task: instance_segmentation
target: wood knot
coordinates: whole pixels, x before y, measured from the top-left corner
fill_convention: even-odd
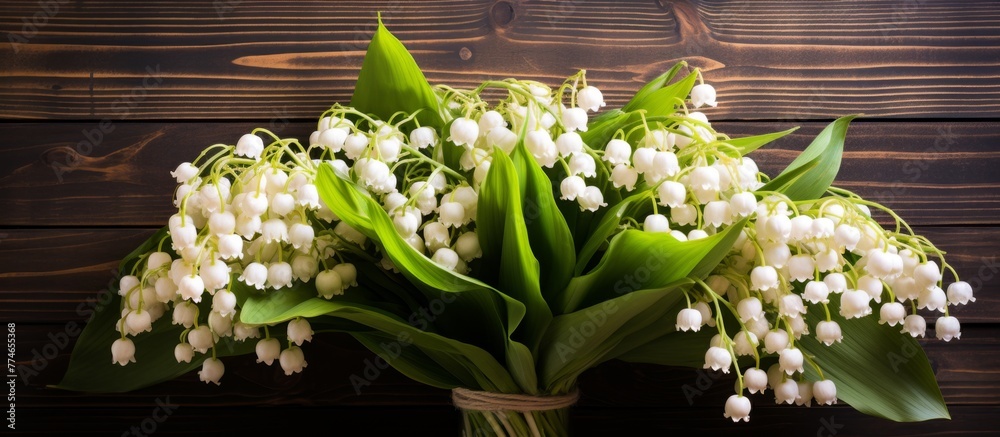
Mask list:
[[[490,14],[491,20],[495,27],[503,28],[509,25],[515,19],[515,12],[513,4],[508,1],[498,1],[491,9]]]
[[[459,52],[459,54],[460,58],[464,61],[468,61],[472,56],[472,54],[471,50],[467,47],[462,47]]]

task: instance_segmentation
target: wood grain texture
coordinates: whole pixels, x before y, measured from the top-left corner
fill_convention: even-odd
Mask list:
[[[216,143],[232,143],[255,127],[269,128],[284,137],[307,138],[312,129],[311,123],[264,120],[253,122],[201,123],[118,123],[102,134],[97,123],[62,123],[43,126],[35,123],[0,124],[0,132],[9,146],[0,150],[0,201],[7,211],[0,219],[0,226],[162,226],[175,211],[171,200],[176,184],[169,174],[179,163],[193,159],[203,148]],[[1000,172],[994,170],[1000,166],[1000,122],[905,123],[855,122],[849,130],[843,162],[836,184],[891,207],[913,225],[957,224],[1000,225]],[[717,130],[735,137],[756,135],[802,125],[801,130],[752,154],[763,172],[775,176],[809,144],[826,123],[719,123],[715,124]]]
[[[154,229],[30,229],[26,230],[12,229],[3,232],[7,235],[0,242],[0,259],[8,260],[0,276],[0,320],[33,323],[64,323],[71,320],[82,321],[89,315],[88,304],[116,278],[115,270],[120,260],[153,233]],[[1000,227],[917,227],[914,231],[927,237],[946,253],[947,260],[955,267],[961,277],[973,286],[978,301],[971,305],[951,309],[964,323],[1000,323]],[[934,320],[936,314],[926,311],[929,320]]]
[[[721,119],[815,119],[860,112],[879,117],[996,117],[1000,110],[1000,5],[985,0],[945,1],[938,0],[813,2],[690,0],[571,1],[441,0],[414,2],[252,2],[248,1],[180,2],[161,0],[136,3],[101,1],[63,4],[50,15],[33,0],[18,0],[0,4],[0,32],[11,42],[0,47],[0,118],[174,119],[267,118],[276,116],[313,117],[334,102],[348,100],[378,11],[412,52],[431,82],[469,88],[487,78],[519,77],[555,84],[579,69],[587,69],[592,83],[602,87],[610,105],[622,105],[641,85],[682,59],[701,69],[719,91],[720,107],[709,112]]]

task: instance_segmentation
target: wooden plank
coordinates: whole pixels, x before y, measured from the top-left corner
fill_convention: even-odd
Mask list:
[[[286,377],[276,364],[270,367],[256,363],[253,355],[225,358],[226,372],[220,386],[204,384],[194,371],[171,381],[127,393],[93,394],[44,388],[48,384],[58,383],[65,371],[75,338],[76,326],[52,325],[17,325],[18,364],[22,366],[16,388],[20,407],[127,407],[158,398],[168,397],[192,407],[239,406],[310,405],[336,407],[448,405],[450,400],[448,391],[426,386],[408,379],[391,368],[375,371],[375,356],[346,334],[317,334],[312,342],[304,344],[303,348],[309,367],[302,373]],[[734,389],[735,376],[690,369],[609,361],[587,371],[578,382],[582,395],[579,406],[607,408],[721,408]],[[964,327],[962,339],[946,343],[936,339],[923,339],[921,343],[930,360],[946,402],[950,405],[1000,405],[1000,329],[995,325],[970,325]],[[756,406],[773,405],[773,394],[751,396]],[[351,375],[367,379],[371,385],[353,385]],[[70,339],[68,346],[54,351],[64,338]],[[896,359],[906,358],[899,352]]]
[[[428,435],[459,436],[461,427],[461,414],[451,406],[407,408],[352,408],[299,405],[280,407],[193,407],[181,404],[168,416],[156,414],[163,422],[152,420],[157,399],[151,398],[128,408],[35,408],[18,410],[18,430],[27,433],[71,433],[75,435],[132,435],[131,427],[141,427],[143,422],[159,436],[196,435],[257,435],[268,434],[287,435],[292,430],[320,429],[357,430],[379,435],[413,434],[415,430]],[[571,409],[570,436],[604,436],[625,433],[655,433],[721,435],[729,432],[749,435],[854,436],[905,435],[915,437],[996,436],[995,418],[999,408],[991,406],[956,406],[951,408],[952,419],[915,423],[897,423],[864,415],[847,408],[834,406],[817,408],[758,406],[754,405],[750,422],[735,424],[724,418],[720,408],[685,408],[673,409],[651,408],[619,409],[578,407]]]
[[[22,123],[0,124],[7,146],[0,151],[0,201],[5,207],[0,226],[161,226],[175,211],[171,200],[176,184],[169,174],[180,162],[193,159],[204,148],[215,143],[234,143],[240,136],[256,127],[268,128],[285,137],[307,138],[312,129],[312,123],[274,119],[244,122],[208,123],[115,123],[102,134],[98,123]],[[994,171],[1000,164],[996,143],[1000,142],[1000,122],[909,123],[855,122],[849,131],[844,161],[836,184],[891,207],[912,224],[996,224],[1000,209],[1000,173]],[[827,123],[766,123],[716,122],[717,130],[735,137],[754,135],[802,126],[799,131],[753,154],[764,172],[775,176],[808,144]]]
[[[519,77],[553,84],[580,69],[587,69],[592,83],[602,86],[610,106],[619,106],[644,83],[681,59],[705,70],[707,80],[718,87],[720,108],[710,111],[724,119],[814,119],[859,112],[882,117],[996,117],[1000,111],[997,63],[1000,58],[1000,6],[985,0],[948,2],[937,0],[816,2],[800,1],[725,2],[720,0],[677,1],[523,1],[331,2],[177,2],[162,0],[134,3],[101,1],[60,6],[50,14],[33,0],[19,0],[0,4],[0,30],[11,43],[0,46],[0,118],[181,119],[270,118],[277,107],[291,117],[313,117],[335,101],[348,101],[377,12],[413,52],[431,82],[469,88],[488,78]]]

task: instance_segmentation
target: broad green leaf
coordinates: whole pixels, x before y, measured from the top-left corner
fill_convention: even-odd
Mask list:
[[[859,115],[850,115],[839,118],[826,127],[814,140],[778,177],[794,171],[800,167],[814,161],[816,167],[780,190],[792,200],[805,200],[816,199],[823,196],[834,180],[840,167],[846,133],[850,122]]]
[[[697,332],[676,332],[675,328],[668,333],[652,341],[648,341],[618,357],[621,360],[634,363],[644,363],[673,366],[701,368],[705,361],[705,352],[713,336],[717,334],[715,330],[704,327]],[[670,320],[665,320],[664,324],[669,324]],[[669,325],[673,328],[676,325]]]
[[[461,370],[468,372],[473,378],[462,382],[469,386],[509,393],[518,389],[507,372],[490,353],[476,346],[434,333],[425,331],[396,316],[372,307],[353,302],[315,297],[315,292],[307,287],[284,290],[284,297],[272,292],[262,298],[248,298],[241,314],[241,320],[250,324],[269,324],[278,323],[298,317],[308,318],[323,315],[338,317],[356,322],[391,336],[404,335],[433,360],[438,352],[453,358],[464,357],[470,360],[459,368],[446,368],[446,374],[459,375]],[[443,360],[435,360],[440,364]]]
[[[575,276],[581,275],[595,253],[614,233],[625,216],[632,216],[636,205],[651,198],[652,194],[649,190],[643,190],[632,195],[613,206],[606,207],[607,210],[593,230],[578,254],[575,270]]]
[[[724,142],[736,149],[742,157],[758,149],[763,146],[783,137],[799,129],[799,127],[795,127],[784,131],[759,135],[747,137],[731,139]]]
[[[806,353],[814,356],[825,377],[835,382],[838,397],[859,411],[871,415],[901,422],[920,421],[950,417],[948,410],[936,381],[933,369],[919,343],[908,334],[900,333],[900,328],[878,324],[876,315],[846,320],[833,310],[831,318],[840,325],[843,335],[843,342],[827,346],[816,340],[814,336],[803,336],[798,345]],[[807,325],[812,326],[826,318],[821,305],[812,305],[806,317]],[[806,365],[806,377],[811,380],[818,380],[819,376],[812,367]],[[831,295],[831,308],[839,307],[839,295]]]
[[[699,240],[680,242],[668,234],[650,233],[637,230],[625,230],[614,237],[599,264],[587,275],[575,277],[564,292],[561,308],[563,314],[600,303],[611,297],[636,290],[661,288],[697,272],[699,277],[708,274],[729,251],[746,222],[745,218],[716,234]],[[628,263],[621,260],[633,260]]]
[[[640,100],[635,102],[629,109],[634,111],[645,110],[647,116],[664,116],[673,114],[687,97],[697,81],[698,76],[698,72],[693,72],[684,78],[672,84],[663,87],[650,93]]]
[[[681,61],[676,64],[670,69],[656,78],[652,80],[642,87],[622,109],[623,111],[628,112],[638,109],[637,105],[643,100],[651,94],[663,88],[677,75],[681,68],[687,67],[687,62]]]
[[[174,357],[174,349],[184,328],[178,325],[172,325],[169,313],[153,323],[152,331],[131,338],[136,348],[136,362],[121,366],[112,362],[111,345],[121,336],[114,328],[120,317],[121,299],[117,294],[117,289],[112,289],[113,299],[106,305],[95,310],[93,317],[85,327],[73,349],[68,368],[61,382],[51,387],[61,389],[87,392],[118,393],[135,390],[173,379],[199,368],[204,360],[212,354],[197,354],[190,363],[178,363]],[[255,341],[236,342],[231,337],[221,339],[216,347],[216,357],[236,356],[254,352]],[[203,313],[209,311],[210,299],[201,305]],[[283,329],[273,329],[271,335],[282,335]]]
[[[440,131],[444,126],[440,111],[438,99],[412,56],[400,41],[386,29],[379,17],[378,26],[368,47],[357,81],[350,105],[362,112],[373,114],[383,120],[389,120],[392,115],[400,111],[411,113],[421,111],[417,117],[421,124],[435,127]]]
[[[807,174],[819,165],[819,156],[812,161],[803,164],[790,171],[784,172],[777,177],[769,181],[756,191],[765,192],[775,191],[778,192],[783,192],[787,189],[795,184]]]
[[[672,310],[675,315],[678,309],[677,304],[684,301],[683,294],[676,289],[683,284],[691,284],[690,280],[685,279],[680,283],[671,284],[662,288],[623,292],[605,301],[580,310],[555,317],[545,338],[539,361],[542,385],[550,392],[565,391],[583,371],[615,357],[612,353],[624,339],[637,335],[651,335],[653,339],[660,334],[660,330],[672,328],[673,322],[665,319],[664,314]]]
[[[381,244],[382,250],[407,279],[431,299],[454,299],[434,321],[442,334],[459,341],[480,345],[496,357],[521,353],[517,351],[511,352],[513,341],[509,338],[524,318],[526,312],[524,304],[478,280],[443,269],[423,254],[419,253],[400,237],[388,216],[376,201],[363,193],[351,182],[336,175],[331,166],[322,166],[319,170],[316,183],[322,200],[346,223],[359,230],[364,229],[371,233],[371,238]],[[526,391],[532,388],[522,387]]]
[[[377,354],[391,366],[415,381],[438,388],[449,389],[465,385],[463,381],[474,380],[471,376],[467,376],[465,370],[458,376],[450,372],[460,366],[445,366],[432,359],[418,347],[412,347],[412,340],[407,336],[402,337],[402,342],[399,334],[392,334],[379,331],[372,332],[352,332],[351,335],[370,350]]]
[[[531,248],[540,265],[540,283],[542,295],[550,302],[552,296],[563,290],[574,274],[575,252],[573,236],[562,215],[555,200],[551,181],[534,159],[525,149],[523,142],[519,142],[510,157],[517,172],[521,195],[522,210]]]

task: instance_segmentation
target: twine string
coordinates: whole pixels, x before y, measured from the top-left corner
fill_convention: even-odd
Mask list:
[[[509,394],[470,390],[463,388],[453,388],[452,393],[452,399],[454,406],[463,410],[497,412],[505,411],[526,412],[556,410],[574,405],[579,398],[579,391],[575,390],[565,395],[541,396],[518,394]]]

